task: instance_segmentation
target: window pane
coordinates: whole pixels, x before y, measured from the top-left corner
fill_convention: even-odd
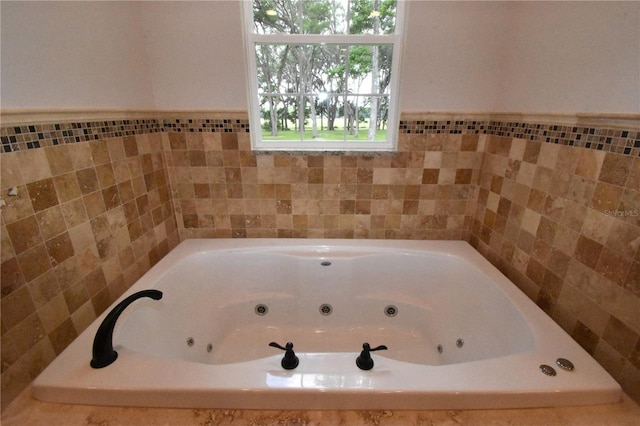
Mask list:
[[[351,0],[349,14],[349,34],[393,34],[395,30],[396,0]]]
[[[357,140],[366,139],[367,130],[368,111],[366,103],[366,98],[359,96],[349,96],[346,103],[344,104],[343,113],[345,120],[345,125],[347,133],[347,140]]]
[[[330,44],[304,45],[258,44],[256,48],[257,80],[261,108],[260,113],[263,140],[282,140],[286,136],[293,140],[375,140],[384,139],[383,122],[388,113],[391,71],[392,45],[334,45]],[[330,133],[325,133],[325,123]],[[374,124],[369,124],[373,116]]]
[[[327,44],[305,45],[259,44],[256,47],[256,57],[258,92],[263,93],[286,93],[317,94],[321,92],[345,94],[381,94],[388,91],[391,78],[392,60],[392,45],[356,45],[348,46]]]
[[[261,134],[263,140],[301,140],[298,121],[300,108],[300,98],[297,96],[260,96],[260,101]]]
[[[256,66],[250,71],[251,89],[251,128],[262,130],[252,134],[252,146],[258,149],[285,150],[289,149],[314,150],[321,149],[350,150],[388,150],[395,146],[396,125],[385,123],[389,120],[397,121],[396,96],[390,92],[397,76],[391,76],[393,52],[401,47],[401,37],[388,37],[396,31],[396,14],[403,15],[403,4],[393,0],[252,0],[243,3],[247,24],[253,20],[253,25],[247,28],[247,52],[255,56],[248,61]]]
[[[345,34],[347,27],[347,0],[253,0],[253,14],[255,26],[254,30],[259,34],[273,34],[277,33],[288,34]]]
[[[258,82],[258,92],[272,93],[285,92],[287,88],[286,84],[283,91],[282,83],[284,76],[280,70],[283,63],[288,62],[290,55],[290,46],[284,45],[256,45],[256,62]]]
[[[385,111],[381,109],[388,103],[388,97],[354,96],[348,96],[347,101],[342,110],[345,122],[345,126],[347,135],[346,140],[386,140],[386,128],[381,118],[385,115]]]
[[[299,45],[267,44],[258,44],[255,49],[257,72],[258,93],[285,93],[318,94],[322,92],[329,93],[343,93],[347,91],[346,71],[347,63],[354,67],[353,74],[363,79],[362,67],[366,66],[365,72],[371,73],[370,65],[363,65],[360,58],[354,56],[354,60],[348,61],[349,47],[331,44]],[[368,53],[367,64],[371,62],[371,47],[363,46],[357,46],[365,49]]]
[[[357,45],[349,47],[349,60],[347,93],[367,94],[377,94],[388,93],[389,87],[391,81],[392,59],[393,47],[390,45]]]
[[[386,135],[389,100],[388,96],[377,97],[363,96],[342,96],[322,94],[315,96],[260,96],[261,133],[262,140],[317,141],[346,141],[385,140]],[[378,100],[377,115],[373,113],[372,100]],[[377,117],[375,123],[371,125],[372,116]]]

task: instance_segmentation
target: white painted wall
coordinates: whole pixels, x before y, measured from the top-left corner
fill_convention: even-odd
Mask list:
[[[3,108],[148,108],[154,105],[149,75],[149,68],[140,28],[140,12],[136,2],[42,2],[2,1],[0,5],[1,19],[1,44],[0,101]]]
[[[556,2],[513,2],[509,4],[509,13],[506,20],[504,39],[509,40],[509,49],[504,71],[498,89],[500,94],[495,109],[502,111],[517,111],[522,109],[529,111],[564,112],[640,112],[640,1],[606,1],[580,2],[560,1]]]
[[[506,18],[507,10],[501,2],[412,1],[408,5],[408,17],[402,67],[401,92],[401,111],[493,111],[497,102],[498,93],[496,89],[499,83],[506,42],[500,27]]]
[[[142,3],[141,7],[143,11],[141,19],[145,43],[147,47],[148,57],[156,109],[247,109],[247,92],[244,51],[244,44],[242,40],[241,9],[239,1],[215,1],[195,2],[191,1],[161,2],[152,2]]]
[[[401,111],[468,111],[640,113],[640,2],[488,2],[410,1],[406,48],[401,81]],[[1,99],[3,108],[121,108],[192,109],[247,109],[247,101],[239,0],[228,1],[134,2],[1,2]]]
[[[540,112],[589,112],[640,113],[640,2],[580,1],[503,1],[479,2],[411,1],[404,66],[401,105],[401,110]]]

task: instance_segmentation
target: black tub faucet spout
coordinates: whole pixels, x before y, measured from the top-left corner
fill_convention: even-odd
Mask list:
[[[157,300],[161,299],[163,295],[162,291],[149,289],[137,292],[129,296],[113,308],[105,318],[99,327],[94,338],[93,349],[93,357],[90,363],[91,367],[98,369],[108,366],[116,360],[118,354],[113,348],[112,338],[116,322],[120,315],[131,303],[140,298],[147,297]]]

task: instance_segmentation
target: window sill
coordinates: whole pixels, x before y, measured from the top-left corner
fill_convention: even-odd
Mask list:
[[[258,155],[272,155],[295,156],[351,156],[374,157],[393,157],[397,156],[397,151],[386,150],[382,151],[361,151],[339,150],[293,150],[258,150],[254,149],[251,154]]]

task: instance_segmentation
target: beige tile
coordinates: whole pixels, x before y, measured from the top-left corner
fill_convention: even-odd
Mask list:
[[[561,149],[561,145],[546,143],[542,143],[540,149],[537,161],[537,166],[551,169],[555,169],[559,154]]]
[[[606,154],[606,152],[589,149],[581,149],[575,169],[575,174],[595,181],[598,177]]]
[[[80,224],[68,230],[69,234],[75,253],[76,252],[84,251],[83,250],[91,245],[95,244],[95,241],[91,225],[89,221],[85,221]]]
[[[611,218],[611,225],[605,243],[609,247],[616,252],[631,257],[640,250],[640,227],[630,224],[616,218]]]
[[[68,147],[68,152],[71,158],[73,166],[73,170],[78,170],[93,167],[95,164],[93,160],[93,155],[90,147],[88,142],[81,143],[73,144]]]
[[[600,181],[609,183],[613,185],[624,186],[630,173],[633,163],[633,159],[631,156],[619,155],[620,154],[606,153],[598,179]]]
[[[53,178],[53,182],[57,192],[59,202],[62,203],[72,200],[81,196],[82,193],[75,173],[68,173],[63,175],[57,176]]]
[[[17,153],[3,153],[0,159],[0,189],[4,192],[11,187],[23,185],[26,183],[21,170],[20,160],[18,157]]]
[[[640,158],[636,157],[634,160],[626,183],[626,187],[631,190],[640,191]]]
[[[602,182],[598,182],[594,190],[592,199],[589,205],[590,207],[599,211],[607,215],[615,215],[618,207],[623,190],[621,187]]]
[[[27,286],[33,302],[37,310],[38,309],[53,299],[57,295],[61,294],[61,289],[58,283],[58,280],[53,270],[50,270],[30,282]]]
[[[117,137],[113,138],[109,138],[106,143],[107,143],[107,147],[111,161],[115,162],[119,160],[122,160],[127,157],[126,152],[124,146],[124,142],[122,138]]]
[[[45,148],[43,149],[47,157],[52,175],[55,176],[71,172],[74,170],[74,166],[71,155],[69,151],[69,145],[59,145]]]
[[[52,177],[52,174],[47,157],[46,158],[45,150],[41,149],[31,149],[33,150],[20,151],[16,154],[21,168],[21,173],[25,183],[33,182]]]
[[[91,302],[86,302],[81,306],[71,315],[71,319],[74,327],[77,333],[79,334],[83,331],[96,319],[96,315],[93,306]]]
[[[607,240],[609,235],[609,231],[615,219],[596,210],[588,209],[584,217],[584,221],[580,233],[604,245]]]
[[[63,295],[60,293],[38,310],[38,315],[43,326],[45,333],[49,334],[65,321],[69,318],[69,312]]]
[[[13,248],[16,254],[19,254],[24,252],[43,242],[37,220],[35,215],[29,215],[23,219],[6,225],[7,231],[12,243]]]

